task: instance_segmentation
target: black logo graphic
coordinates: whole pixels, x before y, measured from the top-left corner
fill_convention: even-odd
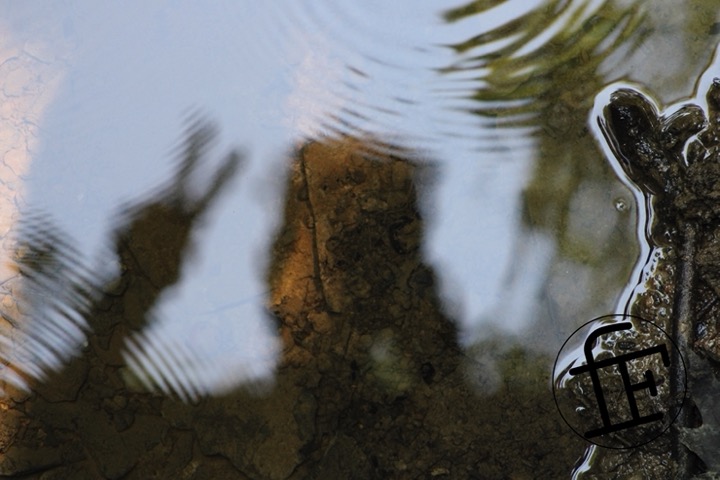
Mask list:
[[[589,321],[573,333],[563,345],[556,360],[553,375],[553,391],[560,414],[569,426],[582,437],[597,445],[610,448],[632,448],[652,441],[666,431],[680,412],[686,395],[686,377],[683,359],[671,338],[657,324],[629,315],[609,315]],[[682,379],[671,383],[671,375],[682,371]],[[682,362],[683,369],[671,369],[672,362]]]

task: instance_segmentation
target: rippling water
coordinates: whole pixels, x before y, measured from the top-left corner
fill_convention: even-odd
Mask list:
[[[358,203],[389,223],[389,253],[371,225],[357,231],[355,243],[333,233],[333,210],[318,210],[304,220],[332,245],[370,245],[399,271],[366,273],[378,286],[390,278],[414,292],[432,291],[438,306],[418,292],[419,301],[396,297],[376,309],[389,320],[399,305],[425,318],[448,318],[448,348],[457,341],[469,366],[456,367],[482,395],[500,395],[529,363],[551,368],[551,360],[568,334],[586,320],[609,312],[629,294],[625,287],[641,252],[636,236],[635,195],[617,178],[587,126],[596,94],[618,79],[651,85],[662,102],[689,96],[716,43],[713,6],[699,1],[681,11],[672,1],[657,2],[657,8],[629,0],[424,2],[216,2],[209,6],[184,2],[103,4],[67,0],[50,7],[17,2],[0,5],[0,78],[1,96],[0,232],[6,260],[0,270],[3,299],[2,354],[7,397],[26,400],[20,391],[45,391],[62,372],[100,350],[107,369],[86,374],[96,380],[112,370],[132,392],[154,391],[193,404],[245,388],[259,396],[289,388],[285,382],[325,386],[314,376],[288,382],[281,372],[289,365],[314,365],[329,372],[317,350],[294,351],[288,343],[333,336],[322,318],[334,315],[331,290],[323,293],[326,311],[302,310],[304,318],[291,325],[279,312],[291,311],[304,281],[303,258],[317,258],[311,270],[328,291],[346,280],[362,312],[362,287],[327,270],[338,258],[306,246],[294,226],[292,195],[313,200],[314,191],[294,190],[301,169],[307,190],[335,175],[318,171],[301,146],[330,144],[325,154],[346,166],[362,156],[395,166],[390,174],[379,167],[372,181],[408,196],[364,200],[365,175],[352,170],[335,182],[354,182]],[[420,363],[427,386],[441,368],[432,361],[408,360],[407,331],[388,320],[380,343],[367,346],[373,329],[355,325],[345,334],[342,360],[354,366],[346,378],[364,378],[362,362],[347,352],[367,350],[382,382],[409,382],[404,361]],[[314,391],[293,402],[296,421],[325,398]],[[331,444],[298,427],[303,444],[331,451]],[[414,268],[391,256],[418,242]],[[236,464],[253,464],[255,478],[270,478],[269,470],[225,453]],[[414,164],[412,187],[396,183],[407,174],[403,162]],[[217,452],[209,439],[202,452]]]

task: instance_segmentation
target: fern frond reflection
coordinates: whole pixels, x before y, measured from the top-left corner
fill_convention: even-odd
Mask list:
[[[471,112],[482,116],[495,118],[501,127],[537,126],[543,123],[542,114],[547,113],[558,100],[590,108],[594,92],[602,85],[597,73],[600,65],[621,48],[632,50],[642,38],[635,33],[644,17],[637,4],[624,7],[618,1],[589,2],[557,0],[523,5],[526,12],[518,15],[518,9],[503,8],[519,2],[485,1],[478,0],[446,12],[444,18],[451,23],[475,15],[493,17],[491,24],[498,26],[462,42],[450,46],[462,59],[444,71],[449,75],[475,70],[480,85],[471,96],[481,104]],[[502,21],[498,21],[497,16],[503,16]]]

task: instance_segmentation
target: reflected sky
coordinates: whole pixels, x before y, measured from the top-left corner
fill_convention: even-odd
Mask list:
[[[127,2],[115,5],[86,1],[68,1],[47,5],[12,2],[0,6],[5,41],[0,49],[4,100],[3,128],[20,134],[2,141],[7,152],[20,146],[17,176],[27,172],[23,187],[28,208],[48,213],[90,263],[106,260],[110,233],[124,203],[153,192],[172,172],[173,150],[188,111],[199,109],[221,125],[221,137],[211,161],[219,162],[223,152],[236,145],[248,151],[247,165],[226,196],[209,212],[187,274],[157,306],[152,327],[136,339],[128,354],[139,365],[146,362],[140,347],[159,338],[169,350],[188,351],[200,357],[221,359],[247,379],[271,376],[278,347],[264,310],[269,244],[281,218],[288,150],[305,139],[329,134],[366,132],[421,152],[440,168],[431,196],[423,200],[429,223],[425,248],[426,259],[437,269],[446,306],[465,332],[474,332],[511,298],[525,298],[543,279],[553,247],[543,235],[522,237],[530,246],[519,246],[514,239],[520,237],[521,192],[529,178],[536,145],[529,129],[496,130],[496,120],[471,114],[479,105],[469,98],[485,81],[474,57],[501,47],[500,43],[458,53],[449,47],[529,12],[544,2],[509,1],[484,13],[449,24],[442,19],[449,2],[335,2],[315,1],[261,4],[256,2]],[[531,320],[531,306],[514,301],[512,314],[499,319],[503,328],[517,332]],[[520,279],[507,279],[507,273],[523,249],[529,249]],[[221,376],[199,389],[232,388],[234,380]],[[592,13],[602,2],[575,2]],[[540,48],[544,36],[524,49]]]

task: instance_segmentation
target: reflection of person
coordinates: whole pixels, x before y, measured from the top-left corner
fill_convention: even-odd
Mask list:
[[[299,431],[308,433],[302,447],[303,461],[293,467],[294,478],[422,478],[426,476],[454,478],[493,478],[522,477],[563,478],[582,449],[576,439],[565,436],[557,417],[529,413],[553,410],[552,395],[548,395],[543,362],[523,350],[503,345],[503,338],[479,347],[497,359],[501,387],[492,395],[477,394],[466,376],[479,374],[458,346],[455,324],[441,312],[434,272],[422,261],[423,221],[418,205],[418,184],[427,179],[428,168],[415,163],[412,153],[374,140],[345,137],[307,144],[294,155],[286,198],[284,222],[275,244],[269,280],[271,289],[270,306],[278,321],[285,349],[278,380],[297,386]],[[518,446],[533,454],[532,467],[523,464]]]
[[[154,304],[156,298],[148,292],[160,292],[178,281],[185,256],[192,252],[192,234],[221,191],[234,176],[241,163],[239,153],[233,152],[228,155],[213,177],[204,193],[194,199],[193,179],[203,167],[202,162],[216,134],[212,125],[200,120],[194,120],[188,129],[181,160],[174,177],[148,201],[131,206],[123,212],[122,224],[115,229],[115,243],[123,268],[134,274],[126,277],[135,279],[139,282],[148,282],[142,288],[143,292],[135,301],[143,303],[144,311]],[[138,316],[127,321],[143,319]],[[131,326],[139,329],[140,324]]]
[[[178,281],[183,260],[190,249],[192,232],[217,196],[238,169],[240,158],[234,151],[223,162],[203,194],[193,199],[193,177],[202,166],[197,163],[205,156],[215,133],[213,127],[203,120],[195,119],[189,125],[184,150],[174,178],[151,199],[128,207],[122,214],[121,223],[115,230],[115,246],[124,274],[121,278],[100,278],[96,272],[83,269],[81,260],[82,256],[64,237],[63,233],[53,228],[51,219],[42,215],[27,216],[18,234],[18,253],[15,258],[16,267],[20,274],[17,289],[20,305],[13,313],[7,309],[3,312],[5,318],[11,321],[27,336],[26,345],[14,349],[18,357],[34,358],[38,365],[10,365],[20,375],[40,376],[43,369],[57,367],[71,356],[85,340],[83,331],[88,331],[90,341],[111,335],[118,322],[107,323],[98,320],[103,316],[93,313],[97,303],[103,303],[100,282],[107,282],[115,290],[122,289],[125,304],[132,305],[133,314],[123,316],[123,327],[138,330],[147,323],[145,316],[161,292]],[[45,339],[49,331],[64,332],[57,338]]]

